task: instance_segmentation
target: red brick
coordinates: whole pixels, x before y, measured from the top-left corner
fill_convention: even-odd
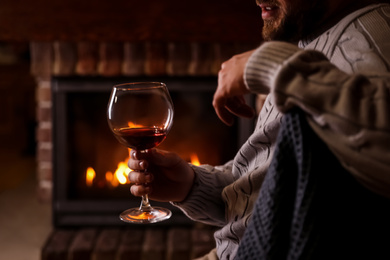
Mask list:
[[[52,199],[52,187],[43,187],[38,185],[37,192],[37,196],[39,201],[45,203],[50,202]]]
[[[84,228],[77,232],[77,233],[74,238],[69,247],[68,255],[68,259],[77,260],[86,260],[91,259],[93,249],[95,240],[98,235],[98,230],[94,228]]]
[[[37,102],[40,102],[51,101],[51,91],[50,87],[38,87],[36,91],[37,98]]]
[[[43,162],[51,162],[52,160],[52,149],[50,148],[45,148],[39,147],[37,153],[37,160]]]
[[[51,64],[53,52],[52,48],[52,44],[49,42],[32,42],[30,46],[31,54],[31,73],[35,76],[39,78],[50,79],[51,75]]]
[[[98,44],[96,43],[85,42],[81,42],[77,44],[77,55],[78,59],[76,63],[76,74],[81,75],[94,75],[97,73],[98,53]]]
[[[189,73],[189,66],[191,59],[191,47],[189,43],[170,43],[168,46],[168,56],[167,71],[168,75],[175,76],[179,76],[188,75]]]
[[[36,138],[38,142],[52,142],[52,129],[50,128],[38,128],[37,130],[37,134]]]
[[[53,172],[51,167],[47,168],[39,167],[39,169],[37,171],[37,176],[38,180],[44,180],[51,181],[53,177],[52,174]]]
[[[168,231],[167,240],[167,259],[170,260],[190,260],[191,245],[190,236],[190,230],[186,228],[173,228]]]
[[[99,49],[99,54],[98,71],[99,75],[106,76],[117,76],[121,74],[122,68],[123,52],[123,48],[122,44],[116,43],[101,43]]]
[[[212,67],[213,67],[215,56],[214,50],[215,46],[211,44],[207,43],[193,43],[191,46],[191,62],[189,68],[189,74],[195,76],[213,75]]]
[[[126,43],[124,46],[124,59],[122,67],[122,72],[124,75],[131,76],[135,76],[144,75],[145,71],[144,72],[145,64],[145,45],[142,43]]]
[[[145,230],[142,257],[141,259],[146,260],[164,260],[166,252],[166,235],[164,230],[163,229],[153,228],[149,228]]]
[[[146,52],[145,69],[145,73],[150,76],[165,75],[166,75],[167,57],[167,47],[165,44],[157,43],[147,43],[146,46]]]
[[[71,76],[74,75],[76,60],[77,59],[75,46],[73,43],[61,42],[54,42],[53,45],[54,55],[54,59],[52,65],[52,71],[53,75],[67,76]]]
[[[37,107],[37,113],[36,111],[37,119],[40,122],[50,122],[52,118],[52,112],[51,108],[47,107]]]
[[[108,260],[115,259],[121,236],[121,232],[120,229],[116,229],[115,228],[111,229],[105,229],[98,235],[97,240],[95,246],[93,250],[91,259],[98,260]]]

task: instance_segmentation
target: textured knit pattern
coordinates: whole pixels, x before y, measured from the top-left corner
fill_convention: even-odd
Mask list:
[[[188,197],[185,202],[173,204],[180,207],[186,215],[195,220],[208,224],[221,226],[220,230],[216,231],[215,236],[217,247],[217,252],[219,259],[232,259],[234,256],[247,225],[261,185],[271,160],[281,119],[281,114],[274,106],[268,97],[259,116],[255,130],[237,154],[234,160],[223,166],[214,167],[206,165],[199,167],[194,167],[196,174],[195,183],[191,193]]]
[[[280,259],[299,260],[312,259],[390,259],[390,249],[388,249],[390,226],[390,200],[381,197],[370,192],[364,188],[342,167],[336,158],[310,128],[303,113],[291,112],[283,117],[283,123],[281,127],[273,160],[264,182],[249,225],[240,246],[235,259],[239,260]]]
[[[310,124],[317,134],[324,140],[346,168],[362,183],[371,190],[390,198],[390,149],[390,72],[390,5],[386,4],[368,6],[349,15],[333,27],[309,43],[301,41],[300,45],[303,49],[288,43],[280,42],[268,42],[257,49],[248,62],[246,74],[248,86],[252,91],[259,91],[269,87],[275,103],[279,111],[285,112],[294,107],[299,107],[307,113]],[[275,58],[269,59],[270,53],[274,54]]]
[[[208,166],[194,167],[196,175],[194,186],[188,197],[184,202],[176,204],[192,219],[221,227],[215,234],[218,259],[233,259],[236,253],[241,239],[250,220],[251,214],[272,157],[282,114],[295,106],[302,108],[309,117],[311,127],[320,136],[355,177],[374,190],[390,193],[386,188],[390,183],[389,151],[390,113],[389,76],[382,73],[388,72],[390,67],[389,61],[390,55],[389,45],[390,33],[388,29],[390,22],[390,5],[375,5],[354,12],[317,38],[300,44],[301,48],[288,43],[274,42],[265,43],[254,52],[246,67],[245,78],[248,89],[257,94],[270,93],[260,114],[254,133],[242,147],[233,160],[225,165],[216,167]],[[348,75],[352,72],[365,72],[371,75]],[[355,37],[359,37],[359,42],[354,41]],[[374,75],[372,68],[377,68]]]

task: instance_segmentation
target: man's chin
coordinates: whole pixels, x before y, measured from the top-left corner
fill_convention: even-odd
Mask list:
[[[263,28],[262,36],[265,41],[285,41],[289,40],[285,38],[283,33],[281,31],[277,30],[268,30]]]
[[[272,22],[268,21],[264,21],[264,25],[262,29],[262,35],[264,40],[267,41],[275,40],[280,32],[277,32],[280,30],[276,24],[276,22],[274,21]]]
[[[284,26],[281,26],[277,28],[264,25],[263,28],[262,35],[264,40],[267,41],[281,41],[292,42],[296,42],[299,37],[300,33],[298,28],[289,28],[289,29]]]

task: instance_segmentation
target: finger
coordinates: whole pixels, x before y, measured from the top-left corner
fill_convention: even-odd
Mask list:
[[[130,157],[135,160],[140,160],[145,159],[146,151],[143,150],[143,151],[132,149],[130,153]]]
[[[228,110],[233,114],[240,117],[252,118],[255,114],[255,112],[253,108],[246,104],[244,97],[240,96],[242,97],[235,97],[227,100],[225,108]]]
[[[131,183],[138,184],[145,184],[150,183],[152,182],[154,178],[153,174],[146,172],[148,173],[139,172],[135,171],[131,171],[128,175],[128,178]]]
[[[218,92],[216,92],[213,98],[213,102],[212,104],[218,117],[219,117],[222,122],[229,126],[231,126],[234,122],[234,118],[230,112],[230,111],[227,110],[225,106],[226,102],[226,99],[221,97],[218,94]]]
[[[150,186],[138,185],[133,185],[130,187],[130,191],[132,195],[140,197],[151,193],[152,189]]]
[[[145,171],[148,167],[148,162],[144,160],[135,160],[131,158],[128,161],[128,167],[133,170],[138,171]]]
[[[232,126],[234,122],[234,117],[230,111],[224,107],[215,107],[215,110],[217,115],[221,121],[225,124],[229,126]]]

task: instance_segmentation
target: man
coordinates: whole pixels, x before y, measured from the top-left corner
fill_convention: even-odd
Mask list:
[[[283,112],[297,105],[307,112],[311,127],[328,143],[332,150],[353,175],[369,189],[379,194],[390,197],[389,154],[390,106],[389,89],[390,47],[387,42],[390,37],[390,10],[388,5],[375,5],[374,1],[338,0],[280,0],[258,1],[264,22],[263,37],[267,42],[255,50],[234,57],[222,65],[213,104],[218,115],[226,124],[232,124],[235,116],[253,116],[253,110],[244,103],[243,95],[248,93],[269,94],[258,117],[258,121],[253,134],[241,148],[234,160],[222,166],[213,167],[208,165],[198,167],[190,166],[175,154],[159,150],[151,150],[145,154],[133,152],[128,166],[136,171],[129,174],[130,181],[138,184],[131,187],[132,194],[138,196],[148,193],[151,199],[170,202],[181,208],[191,219],[222,227],[215,234],[217,249],[203,259],[233,259],[251,216],[252,210],[272,158]],[[144,175],[138,171],[146,168],[148,172]],[[350,95],[355,91],[362,95]]]

